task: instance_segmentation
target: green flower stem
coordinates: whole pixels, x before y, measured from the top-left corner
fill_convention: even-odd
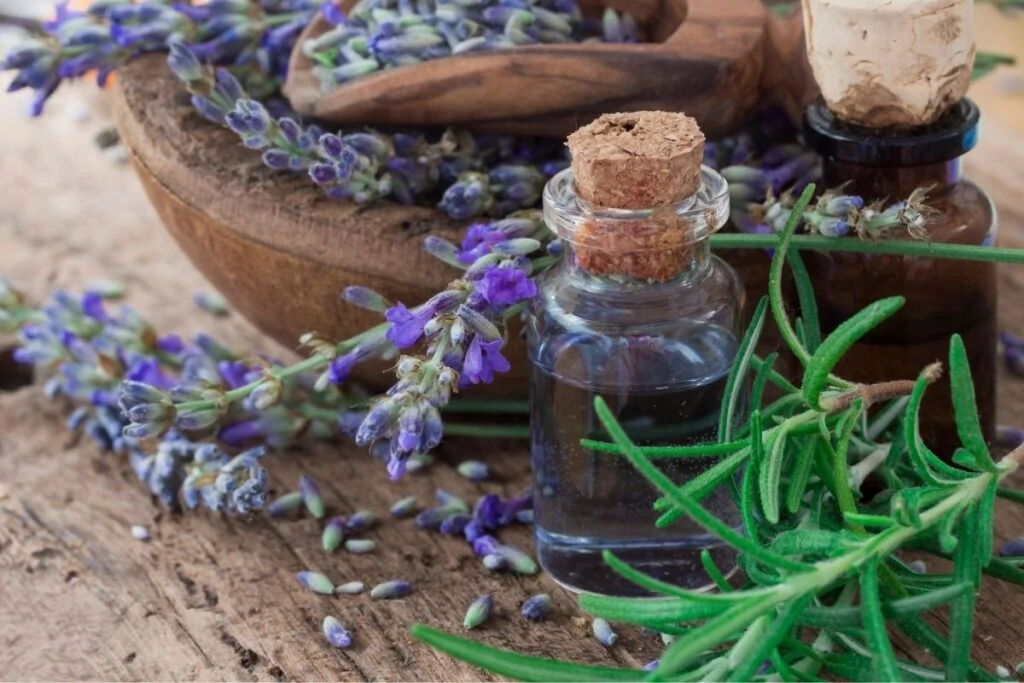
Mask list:
[[[444,427],[445,436],[459,436],[493,438],[509,438],[526,439],[530,438],[530,430],[529,426],[468,424],[445,422]]]
[[[316,354],[302,361],[286,367],[273,367],[267,371],[267,375],[280,381],[308,372],[322,369],[329,364],[332,359],[324,355]],[[335,348],[338,355],[346,353],[355,348],[362,340],[371,335],[390,329],[391,323],[387,322],[378,325],[338,344]],[[265,376],[254,381],[225,393],[223,398],[225,407],[247,397],[265,381]],[[219,408],[215,400],[197,400],[180,403],[175,405],[179,412],[201,411]]]
[[[510,415],[528,414],[530,410],[529,401],[505,400],[484,400],[454,399],[447,404],[445,411],[450,413],[471,414]]]
[[[1024,264],[1024,250],[1020,249],[952,244],[943,244],[910,240],[883,240],[874,242],[851,238],[836,238],[812,235],[793,235],[790,240],[789,247],[802,250],[836,251],[892,255],[905,255],[929,258],[954,259],[972,261]],[[779,237],[770,235],[754,235],[742,233],[717,233],[710,238],[712,249],[774,249],[779,247],[782,241]]]

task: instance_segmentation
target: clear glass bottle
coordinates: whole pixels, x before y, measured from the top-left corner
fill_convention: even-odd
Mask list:
[[[956,332],[963,337],[971,366],[982,429],[991,440],[995,426],[996,326],[997,264],[991,263],[843,252],[805,252],[805,260],[814,285],[823,331],[827,333],[871,302],[897,294],[907,298],[904,307],[845,354],[837,374],[862,383],[915,378],[926,365],[936,361],[947,362],[950,336]],[[835,117],[820,100],[807,108],[805,116],[806,143],[822,156],[823,186],[861,197],[868,203],[879,201],[887,204],[907,198],[916,188],[929,188],[926,204],[933,212],[924,228],[931,243],[994,245],[997,231],[994,204],[983,190],[962,176],[961,159],[976,144],[980,110],[966,98],[953,106],[934,124],[911,130],[875,130],[847,124]],[[926,392],[921,411],[921,431],[925,442],[942,457],[951,458],[959,443],[953,412],[948,374]]]
[[[655,529],[657,490],[621,456],[583,448],[581,439],[609,439],[593,409],[594,397],[602,396],[633,440],[642,445],[691,444],[716,440],[719,411],[742,325],[743,289],[734,270],[710,252],[708,237],[728,219],[727,183],[718,173],[704,167],[698,192],[675,206],[643,211],[609,209],[588,203],[575,193],[571,168],[555,176],[544,189],[544,220],[560,237],[566,254],[561,263],[541,278],[528,327],[529,354],[533,364],[531,391],[532,454],[537,552],[542,565],[555,580],[571,590],[609,595],[642,596],[647,593],[608,569],[601,556],[608,549],[629,564],[664,581],[690,588],[702,588],[710,582],[700,563],[700,550],[708,548],[719,567],[728,573],[735,567],[735,553],[686,517],[665,529]],[[609,263],[625,264],[625,270],[658,261],[666,254],[678,255],[670,273],[660,282],[609,273]],[[715,458],[660,460],[659,465],[677,484],[686,482],[717,462]],[[718,490],[704,501],[706,508],[731,524],[738,523],[738,513],[727,490]],[[644,238],[619,240],[607,236],[643,233]],[[660,249],[649,248],[660,240],[673,246]],[[681,230],[672,237],[659,230]],[[629,249],[626,243],[647,247]]]

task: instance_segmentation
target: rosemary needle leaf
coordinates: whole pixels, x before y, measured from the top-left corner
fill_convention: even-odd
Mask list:
[[[881,681],[895,681],[900,679],[897,663],[887,631],[879,595],[878,564],[876,559],[871,559],[860,573],[861,607],[863,614],[863,622],[869,645],[874,656],[874,679]]]
[[[637,681],[640,677],[637,670],[623,668],[591,666],[517,654],[493,649],[466,639],[444,633],[422,625],[414,625],[411,631],[414,637],[434,648],[466,662],[489,670],[497,674],[522,681],[581,683],[595,682]]]
[[[720,413],[718,429],[719,443],[730,442],[735,423],[736,411],[741,407],[740,398],[745,393],[746,385],[745,378],[750,366],[750,361],[759,339],[764,323],[768,302],[767,297],[762,297],[754,313],[746,333],[738,349],[729,375],[724,393],[724,399]]]
[[[998,469],[990,454],[979,420],[974,388],[966,350],[962,337],[958,333],[951,337],[950,347],[949,366],[952,398],[958,434],[963,445],[975,457],[977,464],[982,471],[996,473]]]

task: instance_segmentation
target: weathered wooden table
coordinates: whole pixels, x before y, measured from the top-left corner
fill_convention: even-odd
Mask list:
[[[483,673],[430,651],[408,636],[408,626],[416,621],[459,632],[465,607],[480,593],[495,594],[496,618],[473,635],[478,640],[528,653],[620,666],[641,666],[660,646],[628,629],[614,648],[604,649],[592,637],[571,596],[544,578],[487,575],[464,542],[417,530],[410,522],[386,521],[368,536],[380,542],[372,555],[324,554],[313,520],[279,521],[260,516],[249,523],[202,513],[174,516],[152,503],[124,462],[84,439],[75,443],[64,429],[65,409],[43,398],[38,387],[0,384],[0,679],[203,680],[306,679],[359,680],[480,680]],[[97,278],[116,278],[129,285],[129,301],[162,330],[189,334],[203,329],[236,347],[288,355],[239,318],[213,319],[190,304],[191,293],[209,288],[161,228],[129,169],[98,152],[89,138],[106,123],[83,88],[59,94],[45,119],[30,122],[12,97],[0,101],[0,270],[37,302],[58,286],[74,290]],[[353,445],[317,447],[272,458],[275,489],[292,489],[301,471],[317,477],[330,509],[344,515],[362,507],[383,514],[392,501],[413,493],[425,502],[439,486],[474,498],[485,490],[513,494],[528,482],[527,449],[519,443],[462,440],[443,446],[440,458],[453,462],[472,454],[489,462],[498,475],[496,484],[470,485],[444,464],[396,484],[387,481],[379,464]],[[1024,248],[1024,130],[1015,131],[996,116],[968,170],[992,192],[1001,207],[1001,243]],[[974,652],[987,667],[1014,666],[1024,658],[1024,589],[986,580]],[[367,597],[317,597],[295,584],[297,569],[321,570],[337,581],[410,579],[417,590],[406,600],[371,603]],[[1001,327],[1024,333],[1024,268],[1004,267],[1001,276]],[[1000,376],[1000,422],[1024,425],[1024,380]],[[356,645],[344,653],[325,645],[319,623],[330,612],[357,626]],[[526,595],[550,591],[555,603],[551,618],[538,626],[524,623],[517,608]],[[1024,532],[1024,510],[1001,506],[996,525],[1000,540]],[[133,540],[128,530],[132,524],[148,525],[154,537],[148,544]],[[519,528],[505,534],[509,542],[529,547],[529,533]],[[0,365],[0,376],[11,377],[9,365]],[[0,349],[14,341],[0,336]]]

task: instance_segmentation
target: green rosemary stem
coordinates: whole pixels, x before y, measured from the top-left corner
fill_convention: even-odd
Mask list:
[[[893,239],[874,242],[851,238],[837,238],[812,235],[792,235],[789,247],[804,250],[839,251],[894,255],[905,255],[934,258],[1006,263],[1024,264],[1024,250],[1008,248],[952,244],[942,244],[911,240],[899,240]],[[710,238],[712,249],[773,249],[778,247],[781,241],[779,237],[770,235],[756,235],[741,233],[717,233]]]

